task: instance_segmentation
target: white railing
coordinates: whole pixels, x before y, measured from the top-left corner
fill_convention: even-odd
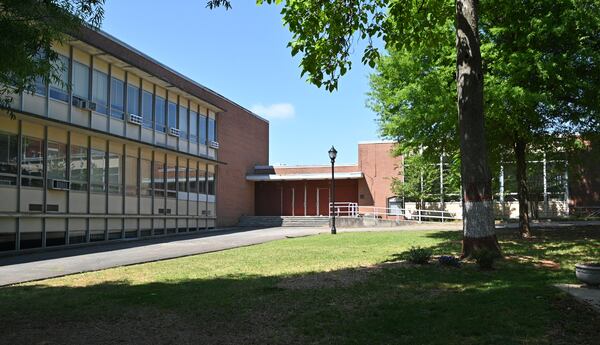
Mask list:
[[[360,217],[389,220],[405,220],[430,221],[462,220],[462,214],[445,210],[413,209],[394,207],[390,208],[367,206],[360,206],[356,203],[348,202],[336,202],[335,205],[331,202],[329,206],[331,217],[334,213],[336,217]]]
[[[576,216],[582,216],[586,218],[599,217],[600,217],[600,206],[577,206],[575,207],[574,208],[574,212]]]
[[[334,206],[333,203],[329,203],[329,215],[335,214],[337,218],[341,216],[352,217],[356,217],[359,215],[358,208],[358,203],[350,202],[336,202]]]

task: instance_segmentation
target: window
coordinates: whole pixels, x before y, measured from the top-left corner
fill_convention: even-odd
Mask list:
[[[207,120],[206,116],[201,115],[199,119],[199,132],[200,144],[205,145],[206,145],[207,141]]]
[[[140,172],[141,196],[151,196],[151,161],[143,159],[141,159],[140,164]]]
[[[97,70],[93,70],[93,88],[92,86],[93,95],[92,99],[96,104],[96,112],[104,114],[108,114],[108,75],[104,73]]]
[[[89,97],[89,68],[85,65],[75,61],[73,63],[73,94],[76,96],[87,100]]]
[[[104,192],[106,189],[105,178],[106,160],[106,156],[105,151],[101,150],[93,149],[91,151],[91,192]]]
[[[211,141],[216,141],[216,123],[215,119],[211,118],[209,118],[208,121],[208,140]]]
[[[40,95],[45,97],[46,95],[46,85],[43,77],[39,76],[35,78],[35,94]]]
[[[201,194],[206,194],[207,190],[206,179],[206,171],[202,170],[200,170],[198,174],[198,193]]]
[[[199,193],[198,192],[198,191],[197,170],[195,166],[188,168],[189,178],[188,176],[189,184],[189,199],[192,200],[196,200],[195,195],[194,197],[191,195]]]
[[[122,176],[123,178],[122,169],[122,156],[116,153],[110,152],[108,157],[109,161],[108,180],[108,192],[114,194],[121,194],[122,188]]]
[[[21,186],[39,187],[43,187],[43,167],[44,160],[43,139],[28,137],[24,136],[23,139],[23,145],[21,169]]]
[[[123,119],[124,115],[124,82],[120,80],[113,77],[111,80],[111,116],[119,119]]]
[[[140,115],[139,108],[139,88],[134,86],[128,83],[127,88],[127,108],[128,114]]]
[[[179,122],[180,138],[187,140],[188,136],[188,112],[186,107],[180,106],[179,109]]]
[[[71,150],[70,163],[70,186],[71,190],[87,191],[88,179],[87,171],[88,157],[88,151],[86,147],[71,145],[70,152]]]
[[[162,132],[166,132],[165,111],[165,107],[166,103],[164,98],[157,96],[155,98],[155,116],[156,130]]]
[[[168,114],[168,127],[171,128],[177,128],[177,106],[176,104],[172,102],[168,102],[168,110],[167,108]]]
[[[174,166],[167,166],[166,172],[167,182],[167,197],[172,198],[176,197],[177,190],[175,189],[177,188],[176,183],[176,167]]]
[[[153,101],[152,97],[153,97],[152,93],[149,92],[144,90],[143,92],[142,90],[142,108],[143,126],[149,128],[153,128],[153,117],[152,110],[153,112],[152,105]]]
[[[159,162],[155,161],[154,164],[154,175],[153,173],[154,195],[157,196],[165,196],[165,174],[164,170],[165,166],[163,162]]]
[[[215,174],[211,172],[208,172],[207,175],[207,194],[210,195],[215,195],[216,189],[215,191],[216,186],[215,181]]]
[[[125,187],[125,191],[126,195],[131,196],[138,196],[137,180],[138,182],[138,157],[126,156],[126,170]]]
[[[67,145],[62,143],[52,141],[48,141],[47,163],[47,167],[48,171],[47,176],[50,179],[58,179],[65,180],[67,176],[66,177],[66,173],[67,157],[66,158]]]
[[[55,66],[54,66],[59,73],[59,80],[55,81],[50,84],[49,95],[50,98],[66,102],[69,102],[68,86],[69,84],[68,76],[69,58],[62,55],[58,55],[58,59]],[[36,78],[36,92],[40,94],[45,96],[46,89],[44,83],[43,78],[39,77],[39,82]]]
[[[178,192],[181,193],[181,192],[186,193],[188,192],[188,185],[187,168],[181,165],[178,169]]]
[[[198,113],[194,111],[190,111],[190,117],[189,140],[194,143],[198,143]]]
[[[0,133],[0,185],[16,185],[18,169],[17,165],[18,155],[18,137],[16,134]]]

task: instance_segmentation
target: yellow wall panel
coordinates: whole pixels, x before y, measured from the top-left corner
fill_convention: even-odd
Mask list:
[[[88,136],[79,133],[71,132],[71,137],[70,139],[71,145],[75,145],[85,147],[89,146],[88,145]]]
[[[10,119],[9,115],[3,111],[0,115],[0,131],[2,131],[6,133],[9,133],[18,134],[18,120],[14,120]]]
[[[91,140],[91,147],[98,150],[106,150],[106,141],[95,137],[92,137]]]
[[[23,121],[22,124],[22,134],[38,138],[44,138],[44,127],[41,125],[36,124],[29,122]]]
[[[109,64],[105,61],[96,57],[94,57],[94,69],[96,69],[107,74],[108,74],[108,69]]]
[[[50,140],[63,143],[67,143],[67,131],[63,129],[49,126],[48,129],[48,140]]]
[[[89,66],[90,62],[90,55],[76,48],[74,48],[73,51],[73,59],[87,66]]]
[[[139,87],[140,82],[140,78],[136,75],[130,72],[128,72],[127,75],[127,81],[128,83],[137,87]]]
[[[63,44],[59,42],[53,42],[52,45],[52,50],[62,55],[69,57],[70,55],[70,46],[67,44]]]
[[[124,81],[125,79],[125,72],[121,69],[113,65],[111,68],[111,76],[121,80]]]

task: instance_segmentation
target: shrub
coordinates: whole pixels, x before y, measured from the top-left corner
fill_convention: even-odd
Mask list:
[[[473,252],[472,257],[476,262],[481,269],[493,269],[493,265],[495,260],[497,259],[497,255],[495,252],[485,249],[478,249]]]
[[[443,255],[438,258],[438,262],[440,265],[454,267],[460,267],[461,265],[460,261],[458,258],[451,255]]]
[[[432,255],[432,250],[427,248],[423,248],[418,246],[416,247],[412,246],[408,251],[406,255],[408,261],[415,264],[427,264],[429,261]]]

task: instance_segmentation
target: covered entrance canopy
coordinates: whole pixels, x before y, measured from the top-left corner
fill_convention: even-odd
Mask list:
[[[260,216],[328,216],[329,212],[331,177],[331,173],[323,172],[309,173],[272,174],[268,173],[247,175],[246,179],[255,182],[255,215]],[[336,202],[342,202],[357,203],[359,180],[363,179],[363,173],[359,171],[335,172],[336,192]]]

